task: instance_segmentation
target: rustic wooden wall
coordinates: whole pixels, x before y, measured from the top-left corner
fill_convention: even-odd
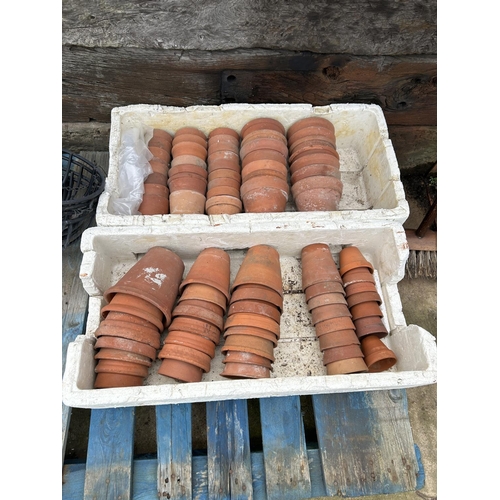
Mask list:
[[[203,1],[91,1],[63,0],[62,58],[63,146],[75,149],[108,149],[110,112],[113,107],[139,103],[181,106],[235,102],[309,103],[315,105],[343,102],[375,103],[382,107],[402,170],[415,171],[427,168],[436,161],[437,39],[436,13],[437,0],[415,0],[404,2],[396,0],[350,0],[297,2],[262,0]]]

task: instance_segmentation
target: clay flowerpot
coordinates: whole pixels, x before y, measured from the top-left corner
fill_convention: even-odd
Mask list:
[[[255,118],[247,122],[242,128],[239,134],[243,140],[247,135],[256,130],[268,129],[269,130],[274,130],[281,133],[281,134],[285,135],[285,127],[277,120],[272,118],[264,117],[258,117],[260,118]]]
[[[355,320],[367,317],[374,316],[382,317],[383,315],[380,307],[377,302],[373,301],[363,302],[356,305],[350,307],[350,309],[353,320]]]
[[[283,298],[283,290],[280,261],[280,257],[278,251],[270,245],[256,245],[248,249],[247,253],[238,271],[231,287],[231,291],[242,285],[259,285],[267,287],[276,292]]]
[[[346,296],[348,297],[358,293],[371,292],[379,293],[377,291],[376,285],[371,282],[366,281],[362,282],[352,283],[346,286],[344,282],[344,287],[346,292]]]
[[[360,341],[354,329],[348,329],[346,330],[337,331],[329,333],[319,336],[319,342],[320,350],[323,351],[327,349],[355,344],[359,345]]]
[[[222,214],[226,214],[230,215],[239,213],[242,211],[243,205],[241,200],[239,196],[223,195],[218,195],[207,198],[205,205],[207,214],[210,215]]]
[[[98,373],[104,372],[107,373],[116,373],[135,376],[145,378],[148,374],[148,367],[142,364],[134,363],[136,362],[114,360],[104,359],[100,359],[95,368],[95,372]]]
[[[152,136],[148,143],[148,147],[149,149],[157,147],[170,151],[173,139],[173,136],[167,131],[160,129],[153,129]]]
[[[140,206],[138,208],[138,212],[142,215],[161,215],[169,213],[169,195],[164,195],[152,194],[145,192],[142,199]]]
[[[225,312],[227,308],[227,299],[226,295],[216,288],[210,285],[196,283],[192,283],[185,286],[179,299],[178,304],[185,300],[194,299],[203,300],[217,305]]]
[[[149,163],[152,169],[153,173],[158,173],[162,175],[167,175],[168,173],[168,162],[165,162],[160,160],[154,159],[150,159]]]
[[[181,293],[188,284],[197,283],[212,286],[223,293],[229,302],[230,296],[229,290],[230,278],[230,258],[228,253],[221,249],[215,248],[206,248],[198,256],[191,267],[186,277],[182,282],[180,286]]]
[[[224,139],[226,140],[221,139],[209,142],[208,149],[208,156],[209,156],[220,151],[230,151],[236,154],[239,154],[239,142],[233,138],[234,139]]]
[[[205,133],[201,130],[195,127],[190,126],[186,126],[178,129],[175,133],[174,137],[177,137],[185,135],[195,135],[203,139],[207,140],[207,137]]]
[[[342,249],[339,254],[339,261],[340,273],[342,277],[347,272],[356,268],[363,267],[369,269],[372,274],[373,272],[373,267],[367,259],[366,259],[358,248],[354,246],[349,246]]]
[[[196,156],[201,159],[205,161],[208,154],[207,147],[202,145],[195,142],[187,141],[182,141],[172,146],[172,154],[173,158],[180,156],[187,155],[191,155]]]
[[[335,135],[335,128],[332,122],[325,118],[316,116],[310,116],[312,117],[303,118],[298,120],[291,125],[288,129],[286,134],[288,139],[289,139],[298,131],[305,128],[312,127],[320,127],[325,128]]]
[[[129,387],[142,386],[145,378],[134,376],[115,373],[108,373],[102,372],[98,373],[94,382],[94,389],[116,388],[123,387]]]
[[[241,198],[245,212],[248,213],[280,213],[285,211],[288,196],[282,188],[277,188],[265,186],[245,193],[246,194],[241,193]],[[277,180],[282,181],[282,180],[275,177]],[[269,183],[268,179],[264,182]],[[257,179],[255,178],[250,181]],[[265,176],[269,178],[270,176]],[[242,187],[245,185],[245,182]]]
[[[248,180],[242,183],[240,191],[242,199],[255,190],[259,190],[272,189],[282,192],[281,197],[288,201],[290,190],[287,182],[281,178],[274,175],[259,175]]]
[[[164,323],[167,327],[171,320],[171,313],[179,292],[179,287],[184,270],[184,264],[181,258],[172,251],[162,247],[153,247],[113,286],[104,292],[104,299],[110,302],[116,293],[122,293],[136,296],[149,302],[161,310],[164,316]]]
[[[240,138],[240,137],[239,133],[235,130],[231,128],[227,127],[217,127],[210,132],[208,136],[209,141],[212,139],[216,139],[218,135],[227,136],[231,136],[238,140],[239,142]]]
[[[307,300],[307,305],[309,312],[316,308],[327,305],[334,304],[341,304],[347,306],[347,303],[345,297],[342,293],[325,293],[311,298],[308,302]]]
[[[204,194],[194,190],[178,190],[180,191],[171,192],[169,197],[170,209],[170,214],[204,214],[206,198]]]
[[[375,280],[372,274],[367,267],[360,267],[358,268],[354,268],[353,270],[345,272],[342,278],[344,285],[344,289],[354,284],[361,283],[371,283],[375,286]]]
[[[314,176],[307,177],[295,182],[292,186],[291,190],[296,206],[299,211],[333,211],[338,210],[338,206],[342,195],[343,185],[341,181],[335,177],[329,176]]]
[[[212,324],[201,319],[181,316],[173,318],[169,331],[183,331],[195,334],[203,337],[211,341],[216,345],[220,343],[221,330]]]
[[[329,333],[342,330],[355,329],[355,326],[351,318],[347,317],[339,317],[332,319],[323,321],[316,324],[315,327],[316,335],[319,337],[327,333]]]
[[[297,145],[314,140],[322,140],[327,142],[336,148],[336,137],[334,132],[325,127],[312,126],[308,126],[302,128],[298,130],[288,138],[288,144],[291,152]]]
[[[207,180],[200,177],[200,176],[189,174],[185,174],[181,175],[178,175],[174,177],[170,177],[168,181],[168,186],[170,190],[170,194],[178,191],[195,191],[201,195],[205,196],[207,189]]]
[[[355,358],[363,358],[364,356],[362,351],[360,345],[356,344],[351,344],[351,345],[335,347],[330,348],[323,351],[323,364],[326,365],[338,361],[346,359]]]
[[[379,316],[370,316],[354,320],[357,335],[359,339],[368,335],[375,335],[379,338],[383,338],[387,336],[388,332],[384,324]]]
[[[207,149],[208,143],[207,139],[199,135],[187,132],[182,134],[176,134],[173,139],[172,146],[174,146],[180,143],[193,142],[198,144]]]
[[[103,335],[108,336],[112,336],[124,338],[148,344],[156,349],[160,347],[160,335],[158,329],[154,328],[149,328],[129,322],[104,319],[100,324],[94,335],[98,338]]]
[[[206,198],[207,196],[207,201],[214,197],[225,196],[230,196],[237,199],[241,202],[240,197],[239,189],[234,188],[227,186],[220,186],[207,191]]]
[[[321,165],[327,165],[338,170],[340,169],[340,160],[336,156],[326,153],[309,153],[297,159],[295,159],[293,163],[290,163],[290,172],[292,175],[303,168],[310,166]]]
[[[272,371],[273,370],[271,361],[266,358],[252,353],[240,351],[231,350],[226,352],[224,359],[221,361],[224,363],[232,362],[237,363],[251,364],[265,367]]]
[[[335,282],[342,283],[340,275],[328,245],[323,243],[317,243],[308,245],[302,249],[301,254],[302,276],[302,287],[304,291],[311,286],[320,283],[335,281]]]
[[[346,294],[346,299],[349,306],[350,307],[360,304],[364,302],[375,302],[380,305],[382,301],[379,294],[375,291],[376,292],[362,292],[349,295]]]
[[[208,173],[211,173],[221,169],[224,170],[230,170],[240,174],[241,176],[241,168],[239,160],[239,154],[238,157],[234,159],[213,159],[209,158],[208,163],[208,168],[207,166]]]
[[[207,188],[207,192],[215,188],[224,187],[228,187],[236,189],[238,192],[238,198],[241,185],[240,181],[230,178],[224,177],[220,177],[208,182]]]
[[[151,146],[148,148],[152,155],[153,155],[153,159],[156,160],[160,161],[168,165],[171,159],[171,146],[167,149]]]
[[[171,164],[170,162],[170,167],[173,168],[180,165],[189,164],[198,166],[206,170],[207,168],[207,164],[204,160],[197,156],[193,155],[181,155],[172,159]]]
[[[144,182],[144,185],[149,184],[157,184],[165,186],[167,185],[168,175],[153,172],[153,173],[148,176]]]
[[[252,313],[240,312],[227,317],[224,326],[224,330],[233,327],[242,327],[240,326],[258,328],[266,330],[274,334],[278,339],[280,335],[280,325],[274,319],[258,314]]]
[[[268,317],[272,319],[279,324],[281,319],[281,314],[278,308],[275,306],[266,302],[258,300],[242,300],[235,302],[231,303],[227,312],[227,316],[229,317],[234,314],[239,313],[252,313],[262,315]]]
[[[312,155],[318,154],[330,156],[335,157],[339,160],[339,155],[334,147],[330,144],[326,142],[318,141],[311,141],[313,142],[301,144],[289,157],[290,165],[303,158],[309,157]]]
[[[224,353],[231,350],[249,352],[264,357],[274,362],[274,353],[273,355],[274,345],[272,341],[259,337],[248,335],[238,335],[229,335],[225,340],[224,344],[220,350]]]
[[[397,359],[393,351],[388,348],[380,339],[380,338],[374,335],[369,335],[361,339],[361,346],[369,372],[381,372],[387,370],[396,364]]]
[[[303,288],[306,298],[307,303],[313,298],[319,296],[323,294],[332,293],[339,293],[345,296],[345,291],[343,286],[341,282],[335,281],[328,281],[324,282],[320,282],[316,284]]]
[[[164,346],[170,344],[183,345],[200,351],[208,355],[213,359],[215,355],[215,344],[210,340],[199,335],[188,332],[172,330],[169,331],[164,341]]]
[[[254,379],[261,378],[270,378],[270,369],[266,367],[262,366],[242,363],[227,362],[224,367],[223,371],[221,372],[221,376],[228,378],[250,378]]]
[[[315,308],[311,312],[313,325],[317,326],[316,325],[324,321],[339,318],[346,317],[350,318],[352,317],[347,304],[329,304]]]
[[[277,140],[281,142],[285,145],[288,146],[287,140],[285,135],[279,131],[263,128],[265,129],[257,129],[248,133],[244,137],[241,142],[241,147],[257,139],[272,139]]]
[[[221,330],[224,324],[223,317],[219,314],[215,313],[204,307],[198,306],[187,305],[184,303],[188,301],[184,301],[178,303],[175,307],[172,313],[173,318],[180,316],[193,318],[200,319],[209,323]]]
[[[169,191],[168,187],[166,185],[154,183],[145,183],[144,186],[144,194],[147,195],[155,195],[163,197],[168,201]]]
[[[180,345],[174,344],[165,344],[159,353],[157,358],[164,359],[174,359],[192,364],[202,369],[205,373],[210,370],[211,358],[209,355],[195,349]]]
[[[266,286],[260,285],[244,284],[239,286],[232,291],[230,304],[232,304],[242,300],[257,300],[268,303],[276,307],[281,313],[283,310],[283,296],[279,293]]]
[[[152,365],[152,361],[149,357],[134,353],[116,349],[106,348],[102,348],[96,353],[94,357],[96,360],[105,359],[121,361],[125,361],[134,362],[149,367]]]
[[[205,301],[204,299],[196,298],[189,299],[185,299],[182,301],[179,300],[176,307],[180,305],[201,307],[218,315],[223,317],[225,313],[225,308],[219,305],[209,301]]]
[[[266,329],[259,328],[255,327],[245,326],[236,326],[227,328],[224,332],[224,339],[232,335],[243,335],[254,336],[271,341],[275,347],[278,345],[279,335],[277,336],[272,332]]]
[[[157,350],[148,344],[143,343],[136,341],[119,337],[101,336],[97,340],[94,346],[95,349],[108,348],[121,350],[145,356],[152,360],[156,359]]]
[[[271,160],[260,160],[249,163],[243,168],[241,172],[242,178],[242,183],[258,175],[274,175],[286,181],[287,179],[288,171],[286,167],[283,163]]]
[[[309,165],[299,169],[294,172],[291,176],[291,181],[292,185],[301,180],[307,178],[315,176],[330,176],[335,178],[340,179],[341,177],[339,169],[330,165],[323,165]]]
[[[239,153],[235,153],[234,151],[224,150],[220,150],[222,151],[217,151],[210,154],[207,158],[207,162],[210,166],[220,161],[229,162],[239,165],[240,161],[240,157]],[[213,168],[210,170],[214,170]]]
[[[169,358],[163,360],[158,370],[158,374],[169,377],[182,382],[199,382],[202,380],[203,370],[196,366],[186,362]]]
[[[244,156],[246,157],[241,158],[241,165],[242,169],[252,162],[257,161],[267,160],[274,161],[281,163],[285,166],[288,166],[288,160],[287,156],[283,156],[283,154],[279,151],[271,149],[257,149]]]
[[[360,357],[356,357],[333,362],[326,365],[327,373],[329,375],[351,374],[356,373],[366,373],[368,369],[364,359]]]
[[[169,178],[174,178],[181,174],[189,174],[194,176],[198,176],[207,181],[208,175],[207,170],[202,167],[198,165],[188,164],[180,164],[175,167],[170,168],[168,175]]]
[[[124,293],[115,293],[109,304],[101,308],[101,314],[105,319],[112,312],[114,312],[133,315],[147,321],[157,327],[159,331],[163,331],[164,326],[163,315],[162,311],[153,304],[148,301],[137,296]]]

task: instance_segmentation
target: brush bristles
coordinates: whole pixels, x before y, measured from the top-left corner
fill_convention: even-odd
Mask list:
[[[406,275],[407,277],[412,279],[419,278],[437,279],[437,251],[410,251],[408,259],[405,267]]]

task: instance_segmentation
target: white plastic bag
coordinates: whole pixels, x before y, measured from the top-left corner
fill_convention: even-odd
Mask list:
[[[123,132],[120,150],[119,161],[118,193],[110,195],[110,211],[117,215],[139,215],[138,209],[142,201],[144,190],[144,180],[154,171],[148,161],[154,158],[147,145],[153,134],[153,129],[150,127],[139,127],[132,128]]]

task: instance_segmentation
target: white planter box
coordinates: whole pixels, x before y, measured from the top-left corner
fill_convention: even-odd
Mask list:
[[[96,220],[98,226],[145,226],[160,225],[166,228],[187,224],[200,227],[265,223],[270,220],[286,222],[295,222],[331,219],[335,221],[354,220],[391,220],[403,224],[409,216],[409,208],[405,196],[398,165],[383,113],[379,106],[362,104],[334,104],[327,106],[316,107],[306,104],[227,104],[218,106],[168,107],[156,105],[136,105],[114,108],[111,114],[109,169],[105,190],[101,196],[96,210]],[[216,127],[227,126],[239,132],[246,123],[255,117],[270,117],[278,120],[287,128],[297,120],[316,115],[326,118],[335,125],[340,164],[341,179],[344,186],[338,212],[297,212],[291,196],[284,213],[276,214],[245,214],[207,216],[199,214],[187,215],[172,214],[148,216],[136,215],[120,215],[111,212],[110,197],[118,197],[119,159],[122,134],[128,129],[143,126],[164,129],[173,134],[181,127],[192,126],[199,128],[207,134]]]
[[[86,334],[79,337],[69,345],[63,384],[63,402],[71,407],[100,408],[233,399],[415,387],[435,383],[437,375],[437,355],[435,338],[419,326],[406,324],[396,283],[403,279],[408,247],[402,224],[389,221],[374,222],[294,221],[284,224],[279,220],[252,225],[242,223],[215,227],[210,225],[195,228],[177,225],[166,231],[164,227],[95,227],[84,232],[81,245],[83,256],[80,274],[84,288],[90,295]],[[247,380],[232,380],[221,377],[223,355],[218,347],[210,370],[199,383],[181,383],[158,374],[159,359],[150,369],[150,373],[142,387],[93,389],[95,361],[94,334],[100,322],[100,309],[104,304],[102,296],[105,290],[117,282],[148,249],[154,246],[163,246],[177,253],[186,265],[185,276],[196,257],[205,248],[214,246],[228,251],[231,258],[231,283],[235,277],[247,249],[255,244],[269,244],[279,250],[285,296],[280,339],[275,351],[274,371],[269,379]],[[343,245],[356,245],[374,267],[378,290],[382,298],[383,320],[390,333],[383,341],[396,353],[399,362],[387,372],[328,376],[322,362],[322,357],[301,286],[301,249],[309,243],[328,243],[336,261]]]

